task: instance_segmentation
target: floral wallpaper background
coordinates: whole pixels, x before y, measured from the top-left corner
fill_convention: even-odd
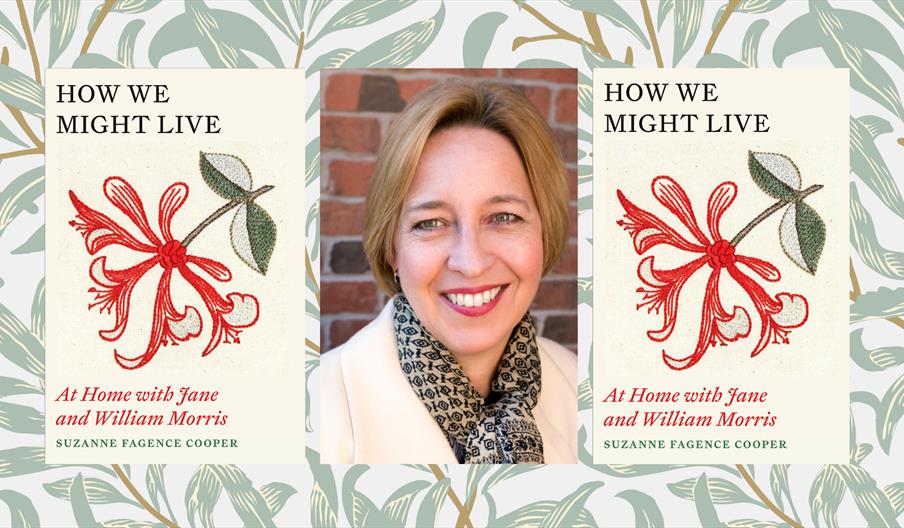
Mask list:
[[[894,0],[827,1],[769,0],[643,0],[639,1],[523,0],[484,2],[408,0],[347,3],[327,0],[173,0],[38,1],[8,0],[0,5],[0,263],[0,503],[0,523],[15,526],[102,526],[129,528],[157,526],[721,526],[757,528],[784,526],[898,526],[904,507],[904,441],[895,429],[904,413],[904,219],[904,111],[898,86],[904,85],[904,5]],[[43,457],[43,289],[44,67],[182,68],[258,67],[307,68],[308,90],[306,105],[307,273],[306,353],[309,394],[317,396],[319,289],[319,69],[328,68],[578,67],[579,333],[582,463],[574,466],[319,466],[316,407],[296,410],[309,429],[307,466],[160,465],[46,466]],[[592,465],[589,452],[591,323],[591,70],[598,67],[679,68],[817,68],[850,68],[851,244],[851,449],[849,465],[665,466]],[[254,105],[253,92],[241,104]]]

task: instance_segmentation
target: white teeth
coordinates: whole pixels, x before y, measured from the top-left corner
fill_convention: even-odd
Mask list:
[[[477,294],[446,294],[446,297],[452,302],[457,305],[467,307],[479,307],[493,300],[501,290],[501,287],[497,287]]]

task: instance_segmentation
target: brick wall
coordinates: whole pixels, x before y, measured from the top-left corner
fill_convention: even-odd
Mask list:
[[[576,214],[577,99],[575,70],[516,69],[492,70],[416,69],[394,70],[324,70],[321,75],[321,349],[327,351],[341,344],[376,316],[387,300],[374,283],[361,243],[365,198],[378,148],[396,114],[420,91],[443,80],[464,76],[494,78],[496,82],[511,84],[521,90],[536,106],[549,123],[563,154],[569,176],[571,221],[569,241],[558,263],[542,281],[531,310],[538,322],[538,331],[543,335],[574,350],[577,346],[577,273]]]

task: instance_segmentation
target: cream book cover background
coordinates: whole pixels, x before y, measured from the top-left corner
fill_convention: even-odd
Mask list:
[[[844,463],[848,456],[848,79],[846,70],[771,71],[767,70],[630,71],[597,69],[594,73],[594,303],[593,422],[595,463]]]
[[[47,312],[46,441],[47,463],[161,462],[300,463],[304,455],[304,258],[303,254],[304,168],[304,71],[134,70],[48,70],[46,92],[47,118],[46,262]]]

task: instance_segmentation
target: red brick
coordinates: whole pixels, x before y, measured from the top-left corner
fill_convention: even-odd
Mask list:
[[[376,287],[372,281],[322,281],[321,286],[321,314],[350,313],[365,313],[370,314],[376,310]]]
[[[567,345],[576,344],[578,340],[578,324],[576,315],[550,315],[545,318],[543,329],[543,336],[556,342],[563,345]]]
[[[332,200],[321,200],[320,208],[321,216],[321,231],[323,236],[338,235],[358,235],[362,232],[365,203],[344,203]]]
[[[578,179],[577,170],[573,168],[566,168],[566,176],[569,192],[569,200],[576,200],[577,198]],[[589,160],[586,161],[589,163]]]
[[[326,86],[324,100],[324,108],[327,110],[348,111],[357,109],[362,76],[358,74],[353,74],[344,73],[331,75]]]
[[[332,192],[341,196],[366,196],[374,166],[374,162],[368,161],[346,160],[333,160],[329,166],[330,179],[332,182]]]
[[[426,73],[438,75],[445,75],[461,77],[494,77],[498,76],[499,69],[480,69],[458,68],[436,68],[432,69],[405,69],[404,73]]]
[[[572,128],[567,130],[559,129],[554,129],[553,134],[562,154],[565,163],[577,163],[577,139],[576,130]]]
[[[577,123],[577,91],[573,89],[561,89],[556,99],[556,112],[555,117],[557,122],[574,125]]]
[[[370,319],[358,320],[360,319],[343,319],[333,321],[330,325],[330,329],[329,333],[330,339],[330,347],[334,348],[346,342],[351,337],[370,322]]]
[[[578,266],[578,254],[577,243],[569,242],[563,250],[558,261],[553,267],[551,272],[556,274],[567,275],[576,275]]]
[[[544,118],[544,120],[549,120],[551,93],[548,88],[540,86],[518,86],[518,88],[533,104]]]
[[[437,81],[433,79],[398,79],[400,96],[406,103],[410,102],[412,98],[427,88],[437,83]]]
[[[577,282],[573,279],[565,279],[561,280],[549,279],[541,281],[531,309],[576,309],[577,303]]]
[[[574,205],[569,205],[569,237],[577,237],[577,226],[578,216],[577,207]]]
[[[387,75],[365,75],[361,83],[361,88],[359,94],[358,111],[366,111],[396,113],[401,111],[404,107],[405,103],[399,95],[399,85],[394,77]]]
[[[356,153],[376,153],[380,143],[380,125],[376,119],[364,117],[352,117],[321,115],[321,149],[326,150],[339,150]]]
[[[520,68],[518,69],[503,69],[503,77],[538,80],[543,80],[551,82],[577,84],[577,69],[539,68]]]

